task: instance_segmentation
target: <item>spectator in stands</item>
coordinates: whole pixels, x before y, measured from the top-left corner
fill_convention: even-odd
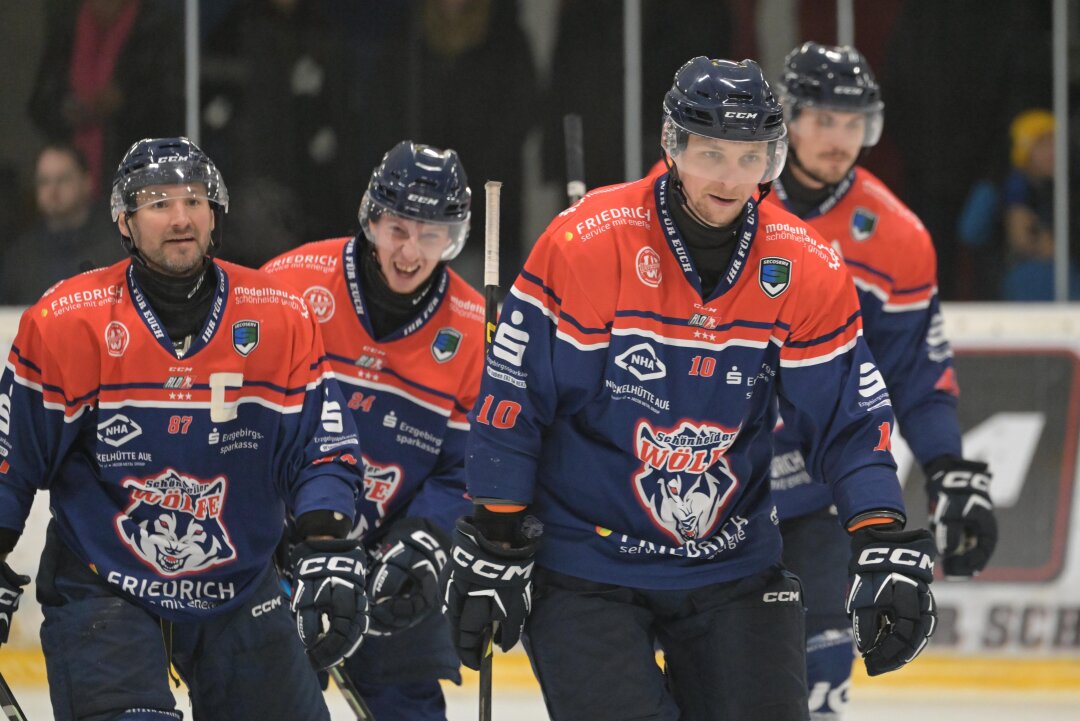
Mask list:
[[[183,36],[182,3],[135,0],[61,0],[51,5],[46,24],[47,36],[29,105],[30,117],[47,139],[69,141],[85,155],[95,196],[100,192],[104,159],[120,158],[133,141],[150,136],[180,135],[184,119],[182,46]]]
[[[40,221],[4,250],[3,261],[0,265],[0,298],[5,304],[24,305],[34,302],[53,284],[78,272],[111,264],[125,257],[114,225],[104,204],[93,202],[90,175],[83,155],[73,145],[49,144],[42,149],[37,158],[35,176],[36,199]]]
[[[1002,191],[1005,235],[1011,263],[1003,282],[1003,299],[1025,301],[1050,300],[1054,299],[1054,241],[1053,230],[1055,161],[1054,148],[1055,118],[1048,110],[1030,109],[1018,114],[1010,126],[1012,171],[1005,180]],[[1071,299],[1080,297],[1080,275],[1070,258],[1068,272]]]

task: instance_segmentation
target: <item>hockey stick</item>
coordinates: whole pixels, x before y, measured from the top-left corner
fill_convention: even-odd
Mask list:
[[[6,681],[0,672],[0,710],[3,710],[4,718],[8,721],[27,721],[26,716],[19,705]]]
[[[358,721],[374,721],[374,716],[353,682],[345,670],[345,665],[344,661],[336,666],[330,667],[327,672],[335,682]]]
[[[581,115],[575,114],[565,114],[563,118],[564,137],[566,156],[567,180],[567,195],[570,205],[577,203],[586,192],[584,168],[583,139],[583,128]]]
[[[485,350],[490,349],[494,339],[498,317],[499,255],[499,226],[501,181],[486,181],[485,186],[485,252],[484,275],[486,343]],[[479,721],[491,721],[493,639],[498,624],[494,624],[481,635],[482,654],[479,672]]]

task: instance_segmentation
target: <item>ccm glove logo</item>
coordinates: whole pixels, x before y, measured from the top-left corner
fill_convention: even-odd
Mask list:
[[[973,490],[988,494],[990,493],[991,475],[983,472],[962,470],[945,472],[940,482],[944,490]]]
[[[304,576],[318,574],[324,571],[328,571],[330,575],[345,573],[352,573],[363,577],[365,573],[363,562],[346,556],[316,556],[302,560],[297,571],[297,575]]]
[[[527,565],[513,564],[503,564],[477,557],[470,553],[460,546],[454,546],[452,553],[455,564],[482,578],[509,582],[517,578],[525,580],[530,579],[533,568],[532,560]]]
[[[885,564],[891,564],[895,566],[906,566],[926,570],[932,573],[934,568],[934,562],[927,554],[911,549],[900,547],[896,548],[870,547],[863,550],[860,555],[857,562],[861,566],[866,567]]]

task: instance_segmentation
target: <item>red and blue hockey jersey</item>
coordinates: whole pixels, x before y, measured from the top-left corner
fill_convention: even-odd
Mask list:
[[[361,482],[356,431],[325,359],[318,326],[300,295],[261,272],[222,262],[215,262],[216,293],[209,318],[184,354],[177,353],[133,275],[130,260],[60,282],[24,313],[0,383],[0,527],[22,531],[35,491],[48,489],[55,526],[66,545],[116,591],[169,620],[188,621],[225,611],[243,602],[266,569],[283,531],[286,514],[331,509],[352,518]]]
[[[856,166],[838,186],[833,194],[803,219],[841,254],[858,292],[866,338],[887,387],[899,428],[922,466],[943,455],[961,456],[961,435],[955,407],[959,393],[952,361],[953,353],[945,336],[937,293],[936,257],[930,236],[920,221],[882,182],[866,170]],[[828,488],[814,482],[802,461],[814,448],[791,422],[777,432],[777,457],[774,490],[781,518],[799,516],[832,504]],[[779,181],[768,203],[783,204],[786,195]]]
[[[727,271],[709,297],[702,298],[698,273],[667,208],[669,175],[595,190],[555,219],[541,237],[504,303],[475,410],[466,465],[472,498],[527,503],[544,527],[537,563],[568,575],[632,587],[682,589],[748,576],[780,559],[780,539],[768,482],[777,395],[784,406],[802,409],[807,431],[823,451],[815,457],[817,475],[830,481],[845,519],[873,509],[904,510],[885,433],[892,420],[884,389],[868,389],[865,380],[878,373],[864,341],[856,294],[836,252],[801,221],[779,207],[749,204]]]
[[[476,400],[483,363],[483,305],[481,296],[448,267],[435,276],[435,285],[415,320],[384,338],[375,340],[361,286],[356,239],[339,238],[306,244],[267,263],[263,269],[288,283],[308,301],[321,325],[330,366],[342,388],[364,442],[365,488],[358,507],[356,533],[360,535],[380,525],[384,519],[401,513],[429,518],[449,532],[456,519],[472,507],[466,498],[463,465],[469,412]]]

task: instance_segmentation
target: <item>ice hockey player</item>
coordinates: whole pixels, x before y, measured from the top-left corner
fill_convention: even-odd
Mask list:
[[[933,540],[926,530],[903,531],[904,512],[894,462],[881,432],[893,422],[887,403],[866,404],[860,391],[877,370],[864,341],[855,292],[836,253],[815,231],[781,208],[756,203],[784,166],[787,143],[781,106],[754,61],[733,62],[696,57],[681,68],[664,100],[663,147],[674,163],[669,174],[593,191],[553,221],[541,236],[504,304],[472,421],[466,468],[474,514],[459,521],[444,577],[446,608],[460,656],[471,668],[479,665],[485,629],[496,623],[495,641],[506,650],[523,634],[552,719],[806,720],[804,619],[800,583],[780,566],[781,540],[768,484],[776,403],[797,410],[817,448],[815,473],[831,485],[853,548],[854,620],[872,673],[896,669],[916,656],[933,630]],[[664,650],[666,674],[654,662],[654,642]]]
[[[51,513],[36,589],[44,614],[41,638],[56,720],[180,720],[169,683],[170,662],[187,683],[196,719],[330,719],[313,667],[336,665],[358,645],[368,624],[364,552],[347,538],[362,480],[356,431],[326,362],[318,324],[299,294],[266,274],[213,259],[229,199],[223,179],[209,157],[185,138],[142,139],[129,149],[117,169],[111,195],[112,213],[131,259],[60,282],[24,313],[0,385],[0,568],[0,633],[4,641],[26,577],[14,573],[5,560],[21,534],[36,490],[49,490]],[[294,620],[271,560],[288,512],[305,537],[294,551]]]
[[[476,401],[483,364],[483,308],[481,296],[446,265],[462,251],[469,231],[471,192],[457,153],[403,140],[387,152],[373,172],[359,208],[359,235],[310,243],[271,261],[263,268],[289,284],[308,301],[321,325],[332,370],[348,397],[347,405],[364,440],[365,488],[358,504],[354,537],[359,537],[374,560],[369,579],[371,631],[361,650],[347,662],[346,669],[378,721],[435,721],[447,718],[439,678],[460,682],[459,663],[440,609],[437,575],[445,563],[455,519],[472,507],[465,498],[464,453],[469,411]]]
[[[808,41],[786,57],[780,91],[789,130],[789,159],[767,202],[791,211],[819,232],[842,255],[858,290],[866,341],[878,363],[878,372],[864,374],[860,392],[866,402],[888,403],[881,393],[887,386],[896,421],[928,478],[930,521],[946,576],[970,577],[985,567],[998,537],[989,492],[990,475],[984,463],[963,459],[956,407],[958,388],[937,296],[936,259],[930,237],[918,218],[873,175],[856,164],[862,152],[878,143],[884,121],[881,91],[865,58],[855,48],[825,46]],[[772,483],[784,540],[784,564],[801,578],[807,610],[808,678],[811,717],[815,719],[838,719],[846,702],[853,656],[852,638],[845,612],[849,547],[829,489],[808,461],[816,445],[796,419],[783,413],[784,425],[778,431]]]

